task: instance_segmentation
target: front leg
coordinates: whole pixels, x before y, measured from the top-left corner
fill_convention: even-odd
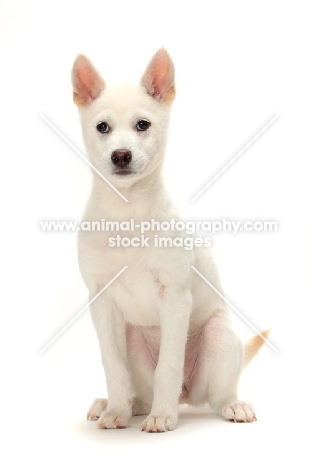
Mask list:
[[[163,432],[175,429],[178,421],[178,408],[182,385],[184,364],[184,359],[192,300],[190,292],[181,290],[173,294],[167,291],[165,293],[160,316],[161,339],[158,363],[154,375],[154,396],[153,403],[150,415],[145,419],[142,425],[142,430],[148,432]]]
[[[108,395],[108,401],[106,409],[101,413],[98,422],[98,428],[122,428],[127,427],[132,413],[132,399],[131,380],[127,364],[126,343],[126,324],[122,315],[117,309],[113,302],[108,299],[104,292],[91,306],[91,315],[97,334],[100,346],[102,361],[105,372]]]

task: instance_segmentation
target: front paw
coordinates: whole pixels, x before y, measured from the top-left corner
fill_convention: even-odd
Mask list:
[[[170,431],[175,429],[177,425],[177,417],[172,415],[158,415],[150,414],[143,422],[141,428],[142,431],[158,433],[159,432],[163,432]]]
[[[248,403],[240,401],[235,401],[228,404],[223,407],[222,411],[222,415],[225,419],[232,420],[236,422],[252,422],[257,419],[253,407]]]
[[[103,411],[100,416],[98,422],[98,427],[101,429],[120,429],[125,428],[129,426],[129,420],[130,418],[126,415],[120,412],[114,411]]]

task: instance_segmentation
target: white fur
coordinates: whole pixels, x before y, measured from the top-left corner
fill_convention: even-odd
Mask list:
[[[243,362],[243,347],[231,328],[227,306],[191,269],[192,264],[220,291],[222,291],[217,271],[210,251],[199,248],[188,251],[183,248],[159,249],[151,246],[147,248],[110,248],[107,243],[114,233],[79,231],[79,262],[82,275],[92,298],[127,264],[128,269],[91,304],[91,314],[98,337],[107,384],[108,401],[97,399],[89,410],[88,419],[99,419],[99,428],[126,427],[132,414],[149,414],[142,425],[142,431],[159,432],[174,429],[177,425],[179,399],[181,395],[184,365],[190,359],[192,382],[184,402],[195,404],[209,403],[213,410],[227,419],[251,421],[255,418],[251,405],[237,401],[237,385]],[[128,204],[95,173],[92,191],[83,219],[88,221],[105,219],[122,221],[134,218],[136,222],[153,219],[162,220],[179,219],[179,215],[172,203],[163,184],[162,171],[170,113],[170,104],[149,94],[141,83],[134,87],[125,86],[105,87],[99,97],[79,107],[83,134],[89,157],[92,163],[129,200]],[[119,148],[132,151],[132,167],[136,174],[121,176],[112,174],[111,153]],[[139,132],[134,128],[139,119],[146,119],[153,123],[147,132]],[[95,130],[99,121],[107,121],[112,131],[103,135]],[[156,232],[160,236],[181,236],[181,233]],[[138,232],[125,232],[125,237],[138,236]],[[185,356],[188,342],[200,345],[190,345],[189,355]],[[144,359],[149,359],[155,370],[151,369]],[[145,358],[141,353],[142,347],[147,350]]]

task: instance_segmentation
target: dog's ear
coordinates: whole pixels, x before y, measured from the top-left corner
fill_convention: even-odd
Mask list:
[[[105,82],[91,63],[88,58],[81,54],[77,56],[77,57],[73,65],[72,72],[73,95],[74,101],[76,105],[81,106],[86,105],[90,103],[100,95],[105,86]]]
[[[159,101],[163,101],[169,104],[172,102],[175,96],[175,84],[174,80],[175,76],[174,65],[167,51],[163,48],[158,50],[152,58],[145,71],[142,77],[141,82],[148,94]]]

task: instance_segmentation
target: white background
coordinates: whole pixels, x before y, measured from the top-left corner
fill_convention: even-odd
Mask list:
[[[3,430],[1,455],[5,458],[4,466],[16,466],[27,461],[33,466],[120,466],[124,463],[157,466],[184,462],[208,465],[272,466],[285,461],[307,467],[311,459],[308,444],[311,411],[309,375],[310,371],[311,205],[311,48],[312,43],[310,2],[255,1],[177,2],[159,0],[155,2],[131,1],[45,2],[1,1],[0,86],[1,118],[1,265],[2,270],[1,357],[1,413]],[[96,338],[88,312],[79,317],[71,327],[39,357],[39,351],[87,302],[88,294],[78,271],[75,233],[42,233],[39,226],[39,220],[79,219],[88,196],[91,177],[89,168],[39,117],[40,112],[51,120],[76,147],[83,151],[77,111],[72,102],[70,77],[71,65],[77,53],[87,54],[107,80],[138,81],[153,52],[164,45],[173,57],[176,68],[177,97],[173,109],[167,159],[167,172],[191,219],[277,220],[278,233],[220,234],[212,238],[228,299],[259,329],[274,327],[270,338],[280,354],[265,346],[244,374],[241,383],[241,397],[250,400],[257,410],[258,422],[246,425],[229,423],[203,412],[182,413],[177,431],[165,434],[148,434],[139,432],[141,417],[134,418],[132,428],[121,431],[99,431],[93,422],[86,422],[85,414],[94,397],[105,396],[105,385]],[[278,119],[216,182],[191,205],[187,202],[277,113]],[[238,331],[244,341],[253,335],[253,331],[234,316]]]

